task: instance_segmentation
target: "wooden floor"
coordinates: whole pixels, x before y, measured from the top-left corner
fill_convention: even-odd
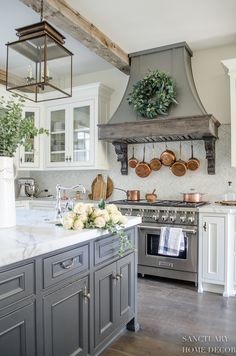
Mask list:
[[[198,294],[195,287],[191,284],[165,279],[157,279],[153,277],[138,279],[138,304],[139,322],[141,326],[140,332],[135,333],[126,331],[109,349],[102,353],[102,356],[128,356],[132,355],[139,356],[158,355],[162,356],[177,355],[236,355],[236,297],[225,298],[220,295],[209,293]]]

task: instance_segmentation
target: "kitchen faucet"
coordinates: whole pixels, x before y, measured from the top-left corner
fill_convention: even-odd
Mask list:
[[[62,214],[61,199],[61,190],[75,190],[79,191],[83,193],[87,192],[86,191],[85,187],[81,184],[76,185],[71,187],[65,186],[63,186],[59,184],[57,184],[56,187],[56,219],[62,218]],[[69,205],[68,203],[67,206]]]

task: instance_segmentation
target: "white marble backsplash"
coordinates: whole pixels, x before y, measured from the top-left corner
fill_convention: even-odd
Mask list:
[[[108,171],[50,171],[31,172],[31,176],[35,178],[39,184],[41,188],[47,188],[53,194],[55,194],[55,186],[58,182],[64,185],[73,185],[81,182],[86,188],[89,193],[91,190],[91,184],[93,180],[98,173],[108,174],[113,180],[115,186],[124,189],[137,189],[141,190],[141,197],[144,198],[146,192],[151,192],[155,187],[159,199],[182,199],[181,193],[188,191],[193,187],[199,192],[206,194],[205,200],[214,201],[222,198],[222,194],[227,190],[227,183],[230,179],[233,183],[234,190],[236,190],[236,168],[231,168],[230,147],[230,125],[221,125],[219,129],[219,139],[216,143],[216,175],[207,175],[207,162],[205,158],[205,150],[203,141],[198,141],[194,142],[194,156],[199,159],[201,164],[199,170],[194,172],[188,171],[186,175],[182,177],[177,177],[172,174],[168,167],[162,167],[160,171],[156,172],[152,172],[150,176],[146,178],[141,178],[137,177],[134,170],[130,169],[127,177],[120,174],[120,165],[117,161],[113,146],[109,144],[109,154],[110,170]],[[191,142],[182,142],[182,159],[187,160],[191,155]],[[143,152],[143,145],[135,145],[135,155],[137,159],[142,160]],[[153,156],[152,149],[152,144],[146,145],[146,161],[150,161]],[[168,147],[176,153],[179,158],[179,142],[168,143]],[[118,191],[114,191],[111,199],[125,199],[125,193]],[[165,143],[155,144],[158,155],[165,149]],[[129,146],[129,158],[132,154],[132,146]]]

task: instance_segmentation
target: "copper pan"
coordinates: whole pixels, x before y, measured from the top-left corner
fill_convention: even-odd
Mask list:
[[[160,158],[162,165],[167,166],[171,166],[176,160],[176,156],[174,152],[168,149],[167,148],[167,144],[166,147],[165,151],[163,151],[160,157]]]
[[[135,168],[137,166],[138,162],[138,161],[134,156],[134,145],[132,148],[132,157],[128,160],[128,164],[130,168]]]
[[[152,171],[156,171],[160,170],[160,169],[162,165],[162,164],[159,158],[155,157],[153,157],[151,160],[149,164]],[[153,156],[154,156],[155,152],[155,147],[153,143]]]
[[[193,153],[193,144],[191,144],[191,158],[187,161],[186,166],[187,164],[187,169],[192,170],[190,171],[194,171],[198,169],[200,165],[200,161],[196,158],[194,158]]]
[[[126,197],[128,201],[139,201],[140,199],[140,191],[138,190],[127,190],[127,191],[123,189],[119,188],[114,188],[114,189],[122,191],[126,193]]]
[[[151,171],[150,165],[146,162],[145,161],[145,147],[144,145],[143,154],[143,161],[138,163],[135,169],[136,175],[142,178],[148,177],[150,175]]]
[[[196,203],[204,201],[203,200],[203,198],[204,194],[202,193],[195,192],[194,189],[191,189],[191,192],[183,193],[182,192],[183,196],[183,201],[188,202]]]
[[[175,162],[174,162],[170,168],[173,174],[179,177],[184,175],[186,174],[187,170],[186,162],[182,160],[181,156],[182,152],[182,148],[181,143],[180,141],[180,159]]]

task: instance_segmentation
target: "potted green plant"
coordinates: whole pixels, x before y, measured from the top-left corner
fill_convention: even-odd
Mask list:
[[[1,212],[0,227],[9,227],[15,225],[15,199],[14,184],[13,161],[13,157],[18,147],[22,145],[26,146],[31,144],[32,138],[40,134],[47,133],[47,130],[35,127],[33,119],[30,117],[23,117],[23,113],[24,99],[17,96],[13,96],[7,100],[3,97],[0,98],[0,210]]]

